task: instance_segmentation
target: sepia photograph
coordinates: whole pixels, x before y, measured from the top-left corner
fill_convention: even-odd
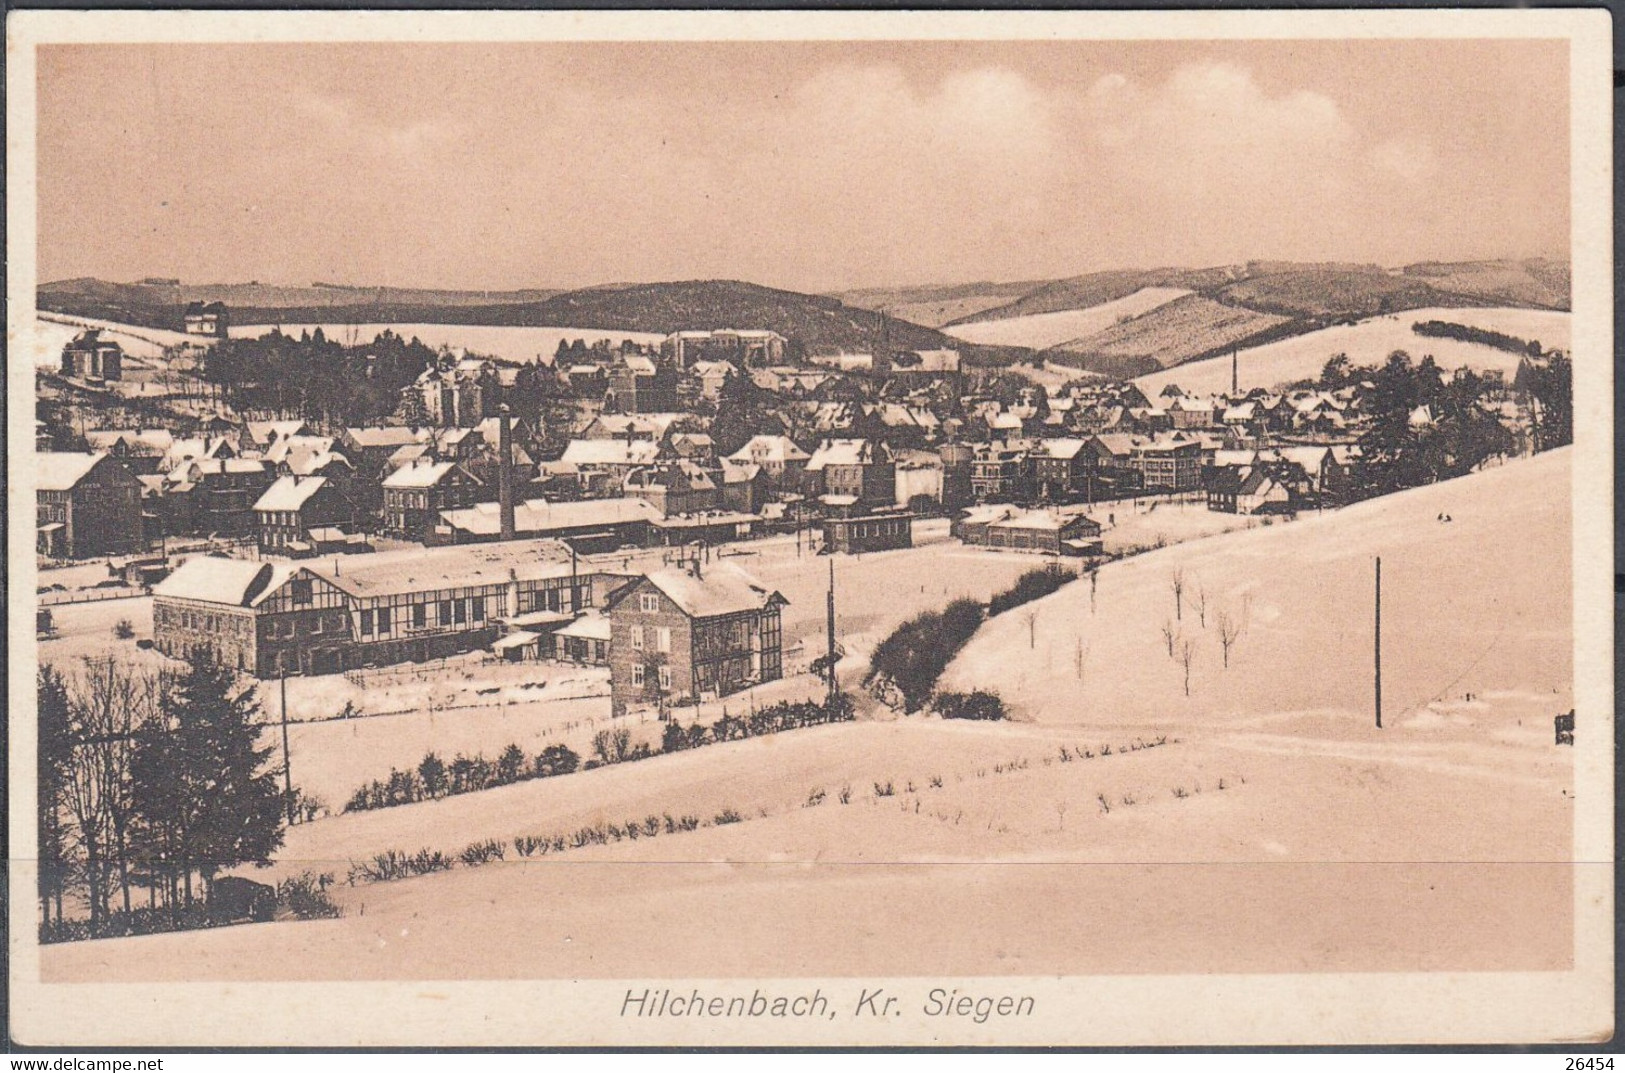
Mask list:
[[[13,1039],[33,1046],[1161,1046],[1603,1042],[1614,1035],[1612,482],[1611,25],[1605,11],[1375,13],[21,12],[8,17],[9,956]]]

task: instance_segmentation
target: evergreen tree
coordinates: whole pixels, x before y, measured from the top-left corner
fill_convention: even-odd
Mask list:
[[[273,747],[259,745],[258,703],[252,686],[237,690],[234,672],[215,662],[207,648],[193,650],[190,669],[171,683],[161,713],[147,720],[137,735],[133,772],[136,804],[156,872],[167,877],[169,903],[193,902],[192,875],[211,881],[219,871],[245,863],[266,863],[283,841],[284,803],[277,768],[266,766]]]
[[[37,685],[38,695],[37,787],[38,797],[38,890],[44,923],[49,927],[53,905],[59,924],[63,917],[63,895],[67,880],[68,838],[62,815],[64,788],[72,750],[69,700],[66,685],[61,675],[48,665],[40,669]]]

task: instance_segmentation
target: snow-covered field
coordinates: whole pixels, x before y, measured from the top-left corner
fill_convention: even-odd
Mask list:
[[[409,340],[415,337],[432,348],[449,347],[521,363],[537,361],[551,362],[560,342],[581,340],[589,345],[602,340],[616,345],[625,340],[646,344],[658,344],[666,337],[658,333],[582,328],[409,323],[397,324],[281,324],[283,334],[294,335],[320,327],[327,338],[351,345],[368,343],[387,329]],[[234,325],[229,330],[231,337],[252,338],[269,333],[273,325]]]
[[[123,324],[91,318],[36,311],[32,320],[26,317],[13,328],[19,338],[27,341],[21,352],[29,355],[36,367],[58,367],[64,347],[88,327],[103,328],[103,337],[119,343],[127,357],[139,360],[161,358],[164,347],[186,343],[199,344],[199,338],[179,332]]]
[[[1026,347],[1040,349],[1090,336],[1128,318],[1138,316],[1191,292],[1185,289],[1164,287],[1146,287],[1122,298],[1087,308],[968,323],[941,329],[947,334],[973,344]]]
[[[1374,557],[1383,557],[1384,718],[1407,737],[1467,727],[1485,738],[1550,742],[1553,716],[1572,707],[1570,452],[1565,449],[1320,515],[1148,553],[1103,567],[1092,599],[1086,583],[1074,584],[1026,608],[1037,614],[1035,630],[1018,615],[996,618],[963,650],[944,678],[951,684],[996,686],[1021,717],[1046,722],[1160,721],[1183,726],[1244,725],[1312,713],[1338,732],[1363,736],[1371,720]],[[1183,665],[1168,654],[1164,626],[1173,629],[1176,656],[1184,640],[1194,645],[1189,696],[1185,696]],[[1221,616],[1238,627],[1226,667],[1220,635]],[[1175,576],[1183,579],[1183,595],[1176,605]]]
[[[1369,318],[1353,325],[1335,326],[1238,352],[1239,387],[1242,391],[1316,377],[1330,356],[1345,352],[1355,364],[1381,364],[1394,350],[1404,350],[1416,360],[1430,353],[1442,368],[1469,367],[1478,370],[1501,369],[1509,379],[1518,366],[1519,355],[1483,345],[1415,334],[1411,325],[1432,319],[1496,331],[1525,340],[1538,340],[1544,347],[1568,350],[1571,345],[1571,313],[1519,308],[1428,308]],[[1209,394],[1231,389],[1231,358],[1223,356],[1177,366],[1136,379],[1137,386],[1154,400],[1168,383],[1175,383],[1188,394]]]
[[[922,716],[807,729],[430,803],[326,820],[293,829],[276,869],[333,869],[344,918],[55,946],[42,952],[46,980],[551,978],[1564,969],[1573,962],[1571,755],[1551,744],[1551,716],[1572,706],[1567,450],[1342,511],[1185,544],[1104,567],[1093,602],[1085,581],[986,625],[950,670],[949,684],[998,688],[1024,721],[961,726]],[[710,818],[727,807],[742,823],[517,859],[395,883],[343,885],[349,862],[385,848],[454,850],[478,839],[550,834],[668,812]],[[902,616],[908,587],[954,587],[976,556],[944,548],[837,563],[853,613]],[[1383,555],[1385,731],[1370,727],[1370,559]],[[1165,620],[1197,645],[1189,699],[1159,631]],[[760,573],[797,573],[810,593],[821,593],[826,564],[764,561]],[[1221,608],[1244,625],[1224,670],[1215,636]],[[1170,576],[1184,569],[1183,616],[1175,617]],[[936,585],[913,571],[935,563]]]

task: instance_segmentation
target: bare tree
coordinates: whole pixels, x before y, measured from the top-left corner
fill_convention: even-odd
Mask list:
[[[1216,618],[1216,624],[1221,645],[1224,665],[1227,669],[1229,653],[1242,632],[1241,624],[1232,618],[1228,610],[1222,608],[1217,611]]]
[[[1030,649],[1036,648],[1036,619],[1038,613],[1036,609],[1030,609],[1023,613],[1023,619],[1028,626],[1029,632],[1029,645]]]
[[[1087,648],[1081,636],[1075,642],[1074,662],[1075,676],[1081,682],[1084,678],[1084,669],[1087,652]]]
[[[1177,567],[1172,571],[1170,583],[1176,603],[1176,619],[1182,620],[1182,597],[1185,584],[1184,567]]]
[[[1186,696],[1190,697],[1190,673],[1196,650],[1196,639],[1182,638],[1179,645],[1179,653],[1178,657],[1184,671],[1184,692]]]
[[[135,729],[145,718],[158,693],[155,681],[110,658],[88,662],[84,673],[70,680],[71,746],[63,792],[83,862],[88,906],[93,924],[103,923],[110,913],[109,901],[115,881],[122,892],[122,909],[130,911],[130,870],[129,845],[134,811],[130,767]]]
[[[1205,587],[1199,584],[1196,592],[1195,605],[1198,611],[1200,625],[1204,630],[1206,627],[1206,620],[1207,598]]]
[[[1093,568],[1089,570],[1090,586],[1091,615],[1095,613],[1096,605],[1096,596],[1098,585],[1098,568]]]
[[[1174,653],[1174,647],[1175,631],[1172,623],[1165,620],[1161,628],[1162,634],[1169,657],[1173,659]]]

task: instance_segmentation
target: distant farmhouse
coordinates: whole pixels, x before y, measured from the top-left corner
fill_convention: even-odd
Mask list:
[[[194,302],[188,305],[183,314],[185,334],[223,339],[228,336],[229,318],[227,307],[219,301],[210,303]]]
[[[123,351],[118,342],[101,338],[101,329],[92,328],[81,333],[65,346],[61,355],[60,370],[63,376],[87,380],[117,381],[122,378]]]

